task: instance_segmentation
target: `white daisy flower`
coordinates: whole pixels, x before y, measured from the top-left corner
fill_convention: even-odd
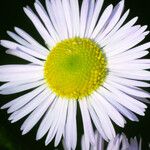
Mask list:
[[[84,150],[142,150],[141,147],[141,140],[142,142],[141,138],[139,143],[136,137],[132,138],[129,141],[127,138],[124,134],[119,135],[118,133],[115,138],[110,141],[107,145],[108,146],[105,146],[106,144],[101,135],[96,131],[95,134],[95,145],[90,145],[90,143],[89,144],[90,146],[89,149],[86,149],[85,146],[85,138],[84,134],[82,137],[81,144],[81,149]],[[66,148],[64,144],[64,149],[67,150],[67,146]]]
[[[13,123],[28,115],[29,115],[21,127],[22,134],[26,134],[41,120],[36,139],[38,140],[47,134],[45,144],[49,144],[55,137],[55,146],[57,146],[63,136],[69,149],[75,149],[77,141],[76,111],[78,102],[80,108],[82,117],[86,143],[94,143],[94,135],[92,121],[96,128],[105,140],[113,139],[115,136],[115,132],[112,121],[122,128],[126,122],[123,115],[133,121],[139,121],[135,114],[143,116],[146,106],[144,103],[150,95],[139,87],[149,87],[149,83],[143,82],[149,80],[150,74],[146,69],[150,68],[150,60],[140,58],[147,55],[150,47],[150,42],[137,46],[145,37],[149,33],[146,26],[135,25],[137,16],[125,24],[126,19],[129,14],[129,9],[124,13],[124,0],[122,0],[117,6],[109,5],[102,13],[101,10],[104,0],[83,0],[82,4],[80,9],[78,0],[46,0],[46,10],[38,0],[34,3],[36,13],[28,7],[23,9],[45,42],[45,46],[41,45],[26,32],[19,28],[15,27],[15,33],[8,31],[8,35],[16,41],[1,40],[1,45],[8,49],[6,53],[16,56],[28,61],[28,64],[17,64],[0,66],[0,81],[5,83],[0,88],[0,94],[7,95],[17,93],[28,90],[33,90],[26,94],[13,100],[1,108],[9,108],[7,113],[12,113],[8,119]]]

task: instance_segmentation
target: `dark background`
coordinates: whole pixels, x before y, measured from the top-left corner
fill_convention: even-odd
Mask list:
[[[34,150],[32,149],[41,150],[54,150],[53,142],[46,147],[44,145],[44,139],[37,142],[35,139],[36,131],[38,126],[34,127],[31,132],[26,135],[22,136],[20,130],[21,125],[25,119],[23,119],[15,124],[11,124],[8,120],[8,116],[5,110],[0,110],[0,150]],[[6,33],[7,29],[13,31],[14,26],[17,26],[23,29],[29,33],[39,41],[42,43],[40,36],[39,36],[29,20],[23,12],[22,7],[28,5],[33,7],[34,0],[0,0],[0,39],[9,39]],[[146,112],[146,117],[139,117],[140,121],[139,123],[128,121],[126,126],[123,130],[117,127],[116,128],[117,132],[124,132],[128,137],[132,137],[137,136],[138,138],[142,137],[142,142],[143,150],[148,150],[148,143],[150,143],[150,108],[148,108]],[[145,25],[145,24],[150,25],[150,9],[149,0],[126,0],[125,9],[126,11],[129,7],[131,9],[130,14],[128,20],[136,16],[139,16],[138,24]],[[2,47],[0,47],[0,65],[4,64],[19,63],[26,63],[26,62],[18,58],[7,55],[4,52],[5,49]],[[21,94],[17,94],[9,96],[0,96],[0,106],[20,95]],[[80,114],[78,111],[78,132],[79,138],[83,132],[82,129],[82,124]],[[111,3],[115,5],[120,1],[116,0],[105,0],[104,8]],[[78,137],[78,145],[77,150],[80,150],[80,140]],[[147,36],[144,42],[150,41],[150,36]],[[59,150],[63,149],[61,143],[58,148]],[[148,29],[150,30],[150,26]],[[146,90],[150,91],[150,89]]]

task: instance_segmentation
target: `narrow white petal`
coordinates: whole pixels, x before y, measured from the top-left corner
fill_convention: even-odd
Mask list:
[[[40,44],[28,34],[28,33],[21,29],[17,27],[15,27],[15,29],[16,33],[26,40],[28,42],[32,45],[31,46],[30,48],[35,50],[45,55],[46,57],[48,55],[49,51],[49,50],[44,47]]]
[[[57,109],[55,108],[54,112],[55,116],[54,115],[53,120],[51,126],[49,130],[46,138],[45,145],[48,145],[52,140],[55,136],[57,132],[62,115],[61,117],[62,114],[63,116],[62,112],[63,114],[63,110],[65,106],[65,102],[60,98],[58,100],[58,105],[57,107],[56,105]]]
[[[42,24],[38,17],[32,12],[34,11],[32,11],[28,8],[24,8],[24,11],[29,18],[32,22],[37,30],[39,32],[43,39],[46,43],[48,46],[48,47],[52,47],[56,44],[55,43],[45,28]]]
[[[36,4],[34,5],[36,10],[40,17],[46,27],[46,28],[49,32],[49,33],[55,41],[56,42],[60,41],[60,39],[56,31],[51,22],[50,18],[49,18],[47,13],[43,8],[42,10],[42,5],[38,3],[34,3]]]
[[[12,123],[13,123],[19,120],[31,112],[42,103],[47,96],[48,94],[49,96],[50,91],[46,89],[47,90],[45,90],[36,97],[26,105],[20,109],[14,112],[9,118],[9,121],[10,119]]]
[[[17,65],[1,65],[0,68],[0,73],[6,73],[21,72],[30,72],[39,71],[43,71],[43,67],[42,66],[32,65],[23,65],[19,64]]]
[[[107,78],[107,83],[108,83],[112,86],[118,89],[119,90],[124,92],[125,93],[135,96],[139,97],[148,98],[150,97],[150,93],[149,95],[146,91],[143,91],[138,88],[138,89],[134,87],[133,88],[119,84],[120,83],[116,83],[108,79]]]
[[[120,18],[124,8],[124,0],[122,0],[114,9],[111,15],[111,17],[110,17],[108,22],[109,22],[107,27],[106,28],[103,33],[99,34],[99,35],[96,39],[96,41],[101,41],[114,27],[117,23]]]
[[[45,99],[43,103],[36,108],[29,116],[25,121],[21,127],[21,130],[23,130],[22,134],[26,134],[27,133],[34,127],[44,114],[48,108],[49,108],[55,97],[56,96],[52,94],[52,95],[49,94]]]
[[[113,57],[110,57],[108,60],[109,64],[114,64],[119,63],[117,64],[131,61],[135,60],[134,61],[138,59],[139,58],[141,58],[145,56],[150,52],[146,51],[141,51],[137,52],[129,50],[129,51],[122,53]]]
[[[121,114],[120,116],[120,113],[106,100],[99,94],[95,92],[93,95],[94,95],[97,100],[97,103],[98,101],[100,105],[101,104],[104,108],[109,116],[115,123],[121,127],[124,127],[124,125],[126,122],[122,116]]]
[[[150,48],[150,42],[143,44],[134,48],[128,50],[128,51],[124,53],[122,54],[130,53],[134,52],[135,54],[141,51],[144,51]],[[120,57],[119,54],[118,56]]]
[[[40,58],[45,60],[47,55],[47,52],[46,54],[41,52],[44,52],[42,51],[41,51],[41,47],[39,48],[40,47],[36,47],[32,45],[27,41],[23,39],[23,38],[16,34],[12,32],[7,31],[8,35],[12,38],[17,42],[27,48],[31,49],[33,51],[38,52],[38,54]]]
[[[75,18],[72,18],[72,13],[75,13],[71,11],[71,9],[70,2],[67,0],[62,0],[62,3],[65,16],[67,26],[68,30],[68,34],[70,38],[73,36],[73,22],[71,21]]]
[[[73,120],[72,133],[72,138],[73,136],[72,141],[72,146],[73,150],[75,150],[77,143],[77,122],[76,118],[77,112],[77,103],[75,100],[73,107],[73,112],[74,116],[73,114]]]
[[[81,9],[80,20],[80,34],[79,35],[81,38],[84,37],[86,31],[86,27],[88,18],[89,4],[90,4],[89,0],[83,0],[82,3]]]
[[[131,102],[131,97],[129,98],[130,97],[126,97],[128,96],[122,92],[120,92],[120,91],[105,83],[105,85],[104,86],[110,90],[115,96],[116,97],[116,101],[130,110],[138,114],[143,116],[144,115],[144,111],[142,107],[141,109],[138,104],[138,107],[137,105],[132,102],[134,101]],[[141,107],[143,105],[145,105],[141,103]],[[120,99],[121,97],[121,101]]]
[[[54,115],[56,110],[58,106],[59,100],[58,102],[57,96],[49,109],[46,113],[39,127],[37,132],[36,139],[37,140],[41,139],[48,131],[50,127],[55,116],[56,115]]]
[[[118,46],[119,47],[124,43],[128,43],[128,44],[134,41],[135,39],[140,37],[140,35],[142,36],[144,31],[146,30],[147,26],[144,26],[140,28],[140,26],[136,25],[138,26],[135,26],[131,28],[130,29],[123,32],[119,34],[119,31],[113,38],[112,36],[112,40],[110,42],[105,48],[107,51],[108,53],[110,50],[113,51],[117,50]],[[113,47],[111,46],[112,44],[113,42]]]
[[[88,109],[86,101],[87,101],[85,98],[84,100],[80,100],[79,103],[82,116],[83,121],[84,133],[86,133],[91,143],[94,144],[94,134],[92,125],[91,120]]]
[[[64,99],[63,98],[64,103],[64,107],[62,113],[60,117],[60,121],[58,125],[58,128],[55,139],[55,144],[54,142],[55,147],[59,145],[57,144],[59,144],[64,131],[67,117],[68,102],[68,100]]]
[[[7,112],[10,113],[14,112],[14,111],[18,110],[25,105],[35,97],[41,93],[46,87],[47,86],[44,85],[40,86],[34,90],[28,93],[13,100],[6,104],[5,107],[7,104],[7,107],[10,107]]]
[[[77,103],[73,100],[70,100],[68,106],[68,113],[66,123],[66,127],[65,138],[66,144],[69,150],[70,149],[72,148],[75,149],[77,142],[77,138],[76,134],[74,135],[73,133],[77,132],[74,124],[76,124],[76,104],[74,103]]]
[[[91,27],[91,22],[93,18],[93,15],[95,6],[95,2],[96,1],[92,0],[88,3],[91,3],[89,5],[89,9],[88,13],[87,22],[86,28],[85,37],[89,38],[88,37],[89,30]]]
[[[138,19],[138,17],[136,17],[134,18],[128,22],[124,25],[116,32],[115,32],[114,36],[116,34],[121,34],[123,32],[127,31],[135,24]],[[111,38],[112,38],[112,37],[111,36]]]
[[[46,0],[46,8],[47,8],[47,12],[48,12],[50,18],[52,23],[56,31],[57,32],[60,39],[63,39],[63,36],[61,35],[61,30],[60,30],[60,27],[59,24],[57,23],[57,21],[56,21],[56,14],[55,14],[55,11],[54,12],[51,3],[50,3],[50,0]],[[55,10],[56,10],[56,9]],[[57,11],[56,11],[57,12]]]
[[[104,11],[101,16],[96,26],[93,31],[92,36],[91,34],[91,38],[95,39],[96,37],[99,33],[104,27],[105,26],[107,21],[111,14],[113,9],[113,5],[109,5]]]
[[[118,30],[122,25],[128,16],[129,15],[129,11],[128,9],[125,13],[120,19],[116,25],[112,30],[105,38],[101,40],[101,45],[104,45],[102,46],[106,45],[107,45],[107,44],[110,40],[112,37]]]
[[[33,79],[31,80],[30,80],[26,81],[28,80],[16,81],[4,83],[1,87],[0,85],[0,90],[3,90],[7,88],[13,88],[24,84],[31,83],[39,80]]]
[[[68,38],[67,24],[65,18],[64,9],[63,11],[62,1],[61,0],[53,1],[51,0],[51,3],[56,17],[55,18],[60,29],[62,35],[64,39]]]
[[[6,88],[0,91],[0,94],[5,95],[7,95],[17,93],[31,89],[35,88],[45,83],[43,82],[45,81],[35,81],[37,82],[29,83],[21,85],[11,88]]]
[[[133,80],[128,79],[120,77],[119,77],[112,75],[109,74],[109,77],[108,77],[111,81],[124,85],[132,87],[150,87],[150,84],[145,82]]]
[[[143,70],[150,69],[150,64],[144,64],[136,63],[130,62],[132,63],[129,62],[127,63],[113,64],[109,64],[109,69],[112,70],[110,69],[114,70],[118,70],[122,71],[121,70],[133,71],[137,70],[136,71],[140,70],[138,71]]]
[[[43,79],[43,72],[36,71],[34,72],[24,72],[20,73],[20,72],[15,73],[15,72],[10,74],[8,73],[4,73],[2,74],[1,72],[0,77],[0,81],[4,82],[7,81],[17,81],[35,79],[39,80]]]
[[[85,138],[83,134],[81,141],[81,148],[82,150],[86,150],[85,143]]]
[[[117,76],[129,79],[138,80],[149,81],[150,75],[150,73],[147,71],[133,71],[135,72],[127,71],[129,72],[125,71],[127,72],[121,71],[123,72],[118,71],[114,71],[110,73],[115,74],[113,75]]]
[[[110,49],[114,50],[112,48],[112,44],[114,49],[115,47],[115,46],[119,44],[119,42],[121,42],[127,39],[128,37],[131,38],[130,34],[131,35],[132,35],[139,30],[141,26],[139,25],[135,25],[137,26],[134,26],[127,30],[120,32],[116,32],[111,38],[106,45],[106,46],[105,48],[106,50],[105,51],[109,53]],[[105,45],[101,44],[103,46],[105,46]]]
[[[139,36],[135,39],[130,41],[130,38],[121,42],[118,46],[117,45],[115,49],[114,47],[114,50],[112,46],[113,51],[109,53],[107,53],[107,57],[111,57],[123,52],[127,50],[128,50],[133,47],[139,43],[144,39],[145,39],[145,36],[141,35]],[[121,46],[121,50],[120,48]]]
[[[97,114],[101,123],[102,127],[102,129],[103,129],[105,133],[108,138],[109,139],[113,139],[115,136],[115,131],[113,127],[112,123],[109,117],[106,113],[103,107],[97,103],[97,101],[93,95],[92,94],[90,102],[93,108]]]
[[[40,53],[26,47],[22,45],[18,44],[17,43],[6,40],[1,40],[1,45],[9,49],[14,50],[23,51],[23,52],[35,57],[38,58],[45,60],[46,57],[40,54]]]
[[[135,60],[131,61],[131,62],[137,64],[135,63],[142,64],[150,64],[150,59],[139,59]]]
[[[97,22],[100,12],[104,2],[104,0],[97,0],[95,3],[95,8],[93,14],[93,15],[90,26],[88,36],[89,37],[92,33]]]
[[[102,127],[102,125],[100,121],[100,120],[92,107],[90,103],[90,100],[88,100],[88,108],[93,122],[96,128],[102,137],[107,141],[108,141],[108,137],[107,137],[105,132]]]
[[[133,121],[138,121],[138,118],[133,114],[135,113],[133,113],[128,109],[126,109],[123,105],[119,104],[116,100],[116,97],[109,91],[102,87],[99,91],[101,95],[102,94],[107,100],[108,101],[122,114],[128,118]]]
[[[22,45],[27,46],[30,44],[22,38],[16,34],[12,32],[8,31],[7,30],[7,34],[17,42]]]
[[[79,33],[80,29],[79,31],[80,27],[80,22],[79,15],[80,17],[79,12],[79,1],[77,0],[70,0],[70,3],[72,15],[73,21],[72,19],[74,28],[73,32],[74,31],[73,35],[75,36],[79,36]]]
[[[38,59],[37,59],[34,57],[26,53],[19,50],[7,50],[6,53],[12,55],[16,56],[25,60],[33,63],[39,65],[43,66],[44,64],[44,62]]]
[[[93,148],[92,150],[97,150],[97,149],[100,150],[104,150],[104,141],[101,135],[96,131],[95,132],[96,145],[92,145],[92,149]]]

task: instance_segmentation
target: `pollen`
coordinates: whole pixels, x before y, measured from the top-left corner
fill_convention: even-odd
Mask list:
[[[50,52],[46,60],[44,67],[44,77],[46,82],[49,87],[57,96],[65,98],[70,99],[78,100],[90,95],[91,94],[103,84],[107,75],[107,63],[105,55],[102,49],[97,43],[90,39],[85,38],[81,38],[75,37],[77,38],[73,38],[62,41],[56,44],[56,45]]]

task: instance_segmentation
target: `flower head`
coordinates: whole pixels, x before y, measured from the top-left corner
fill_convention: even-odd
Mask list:
[[[32,22],[45,43],[45,47],[39,43],[23,30],[19,28],[15,28],[16,33],[8,32],[9,36],[13,38],[15,42],[5,40],[1,40],[1,45],[8,49],[5,53],[20,57],[30,63],[21,65],[17,64],[0,66],[0,81],[5,83],[0,88],[0,94],[7,95],[22,92],[30,89],[31,91],[11,101],[1,108],[9,108],[7,113],[12,113],[9,118],[12,123],[17,121],[26,116],[29,115],[23,124],[21,128],[23,135],[28,132],[41,120],[36,139],[38,140],[47,134],[45,144],[49,143],[55,138],[55,146],[57,146],[63,136],[69,149],[75,149],[77,141],[77,134],[76,115],[77,103],[79,103],[82,117],[86,143],[94,143],[94,135],[92,121],[95,127],[105,140],[112,139],[116,136],[112,121],[116,123],[118,126],[123,127],[126,122],[124,116],[133,121],[139,121],[135,114],[143,115],[146,107],[144,103],[150,95],[139,87],[149,87],[149,83],[143,82],[149,80],[150,74],[147,70],[150,66],[150,60],[146,59],[140,59],[148,54],[147,48],[150,48],[150,42],[137,46],[145,37],[149,33],[146,26],[135,25],[137,16],[125,24],[126,17],[130,14],[128,9],[124,14],[124,0],[122,0],[117,6],[109,5],[102,13],[101,10],[104,0],[83,0],[80,10],[78,0],[46,0],[46,10],[38,0],[34,4],[37,14],[28,7],[24,8],[26,14]]]
[[[128,140],[126,136],[123,134],[119,135],[118,133],[115,138],[110,141],[107,145],[105,149],[105,146],[103,145],[107,144],[105,142],[99,133],[96,130],[95,135],[95,145],[90,145],[90,143],[85,143],[85,139],[84,134],[81,141],[81,144],[82,150],[141,150],[141,140],[142,142],[141,138],[139,143],[136,137],[135,137]],[[88,144],[89,149],[86,149],[86,145]],[[65,149],[67,150],[67,148]],[[64,146],[65,148],[65,145]]]

